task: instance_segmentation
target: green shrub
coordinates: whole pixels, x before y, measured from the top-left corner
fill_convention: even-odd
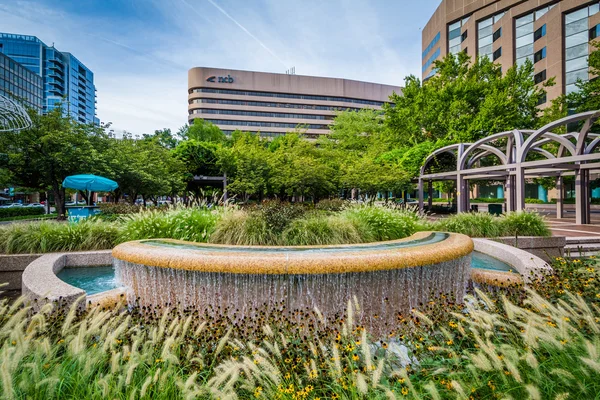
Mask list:
[[[206,242],[214,229],[217,222],[221,216],[220,210],[210,210],[203,208],[175,208],[167,211],[145,210],[135,214],[126,215],[121,218],[123,226],[120,236],[120,241],[137,240],[155,238],[168,238],[199,242]]]
[[[473,237],[489,237],[512,236],[549,236],[550,232],[543,218],[538,213],[524,211],[522,212],[514,212],[499,216],[494,216],[488,213],[460,213],[440,220],[433,224],[433,229],[441,231],[460,233]]]
[[[359,206],[343,211],[342,216],[351,220],[357,228],[364,242],[369,242],[391,240],[402,238],[409,236],[416,232],[419,228],[423,228],[420,217],[416,212],[409,210],[404,211],[376,206]]]
[[[544,201],[536,198],[526,198],[525,201],[525,203],[532,204],[547,204]]]
[[[342,199],[325,199],[320,201],[315,205],[315,209],[325,211],[333,212],[337,212],[341,211],[346,208],[348,202]]]
[[[502,203],[506,200],[503,198],[475,198],[470,200],[471,203]]]
[[[71,224],[64,222],[44,221],[42,222],[10,224],[0,227],[0,252],[10,254],[41,253],[65,251],[80,251],[110,249],[118,242],[119,230],[117,224],[99,221],[83,221],[76,224]]]
[[[361,234],[358,230],[356,225],[349,219],[339,215],[324,216],[319,214],[314,214],[303,218],[294,220],[283,233],[281,242],[285,245],[326,245],[341,244],[358,243],[362,242]]]
[[[500,217],[502,219],[503,235],[506,236],[550,236],[551,233],[543,217],[535,212],[521,211],[523,212],[510,212]]]
[[[0,218],[14,217],[21,216],[28,216],[41,215],[45,214],[45,207],[11,207],[9,208],[0,208]]]
[[[495,237],[502,236],[502,228],[500,219],[488,213],[461,213],[439,220],[434,225],[434,229],[436,230],[448,232],[461,233],[473,237]]]
[[[270,200],[262,203],[251,211],[254,212],[259,213],[261,218],[264,219],[267,229],[271,230],[273,234],[279,234],[287,227],[292,220],[299,218],[305,214],[306,207],[300,204],[294,203],[282,202],[278,200]]]

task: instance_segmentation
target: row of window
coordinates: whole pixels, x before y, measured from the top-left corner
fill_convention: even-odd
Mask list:
[[[327,116],[319,115],[303,114],[281,113],[262,112],[250,111],[229,110],[213,109],[194,109],[189,111],[189,114],[219,114],[226,115],[249,116],[265,117],[276,118],[286,118],[305,119],[328,120],[333,120],[334,116],[333,115]]]
[[[426,55],[430,52],[439,41],[441,36],[439,31],[429,44],[422,54],[422,59],[425,59]]]
[[[41,110],[43,101],[42,78],[33,73],[3,54],[0,54],[0,93],[24,102],[31,107]]]
[[[427,61],[422,67],[422,72],[423,72],[439,57],[440,53],[440,49],[439,46]]]
[[[328,125],[316,124],[297,124],[291,123],[269,122],[242,121],[223,120],[215,119],[204,119],[205,121],[210,122],[216,125],[224,125],[243,126],[266,127],[285,128],[289,128],[293,129],[299,127],[297,128],[318,129],[328,129]]]
[[[588,42],[597,36],[595,27],[588,31],[588,23],[589,17],[600,12],[600,3],[596,3],[565,15],[565,88],[567,94],[578,90],[576,83],[579,81],[586,81],[589,79],[588,70],[588,55],[589,49]]]
[[[453,54],[457,54],[461,49],[461,44],[467,37],[467,31],[461,33],[462,26],[466,24],[470,17],[470,15],[465,17],[460,20],[448,25],[448,37],[449,53]]]
[[[194,88],[189,91],[189,93],[211,93],[232,95],[253,96],[269,97],[282,98],[299,99],[323,101],[333,101],[351,103],[370,105],[378,106],[382,106],[385,102],[351,98],[327,96],[308,95],[281,93],[253,91],[247,91],[227,89]]]
[[[362,108],[347,107],[325,106],[321,105],[301,104],[270,102],[247,101],[220,99],[194,99],[189,102],[191,104],[198,104],[202,103],[215,104],[238,105],[243,106],[270,107],[284,108],[305,109],[335,111],[346,111],[350,110],[354,111],[359,110]]]

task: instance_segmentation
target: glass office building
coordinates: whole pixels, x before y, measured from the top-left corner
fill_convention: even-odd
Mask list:
[[[590,79],[588,60],[592,48],[589,41],[597,40],[600,30],[600,0],[541,0],[533,1],[511,0],[442,0],[440,5],[422,31],[422,79],[426,80],[436,74],[434,62],[448,55],[463,52],[472,57],[487,57],[502,67],[502,71],[506,71],[514,65],[521,65],[528,60],[534,65],[534,81],[542,86],[547,79],[555,78],[556,85],[544,88],[548,97],[541,99],[540,106],[547,106],[553,98],[579,90],[576,83]]]
[[[18,101],[27,107],[32,108],[42,113],[43,105],[43,81],[42,77],[26,68],[26,67],[7,56],[0,53],[0,94]]]
[[[71,53],[61,52],[52,46],[48,46],[36,37],[16,34],[0,33],[0,52],[17,62],[43,79],[43,97],[42,108],[43,112],[48,112],[62,102],[66,113],[70,114],[77,121],[83,123],[100,123],[96,116],[96,92],[93,73]]]

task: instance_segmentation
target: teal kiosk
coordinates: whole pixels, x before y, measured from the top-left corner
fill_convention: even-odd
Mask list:
[[[76,205],[67,207],[68,218],[69,222],[76,223],[92,216],[101,213],[98,207],[91,204],[89,195],[93,192],[107,192],[115,190],[119,186],[116,182],[107,178],[90,174],[83,174],[81,175],[75,175],[65,178],[62,184],[64,188],[79,190],[88,192],[88,204],[84,206],[80,206]],[[77,194],[75,203],[77,204]]]

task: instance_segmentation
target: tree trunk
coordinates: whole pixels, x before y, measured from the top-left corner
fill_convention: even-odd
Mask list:
[[[55,200],[55,206],[58,216],[58,220],[66,220],[65,193],[65,188],[60,187],[58,183],[53,183],[53,192]]]

